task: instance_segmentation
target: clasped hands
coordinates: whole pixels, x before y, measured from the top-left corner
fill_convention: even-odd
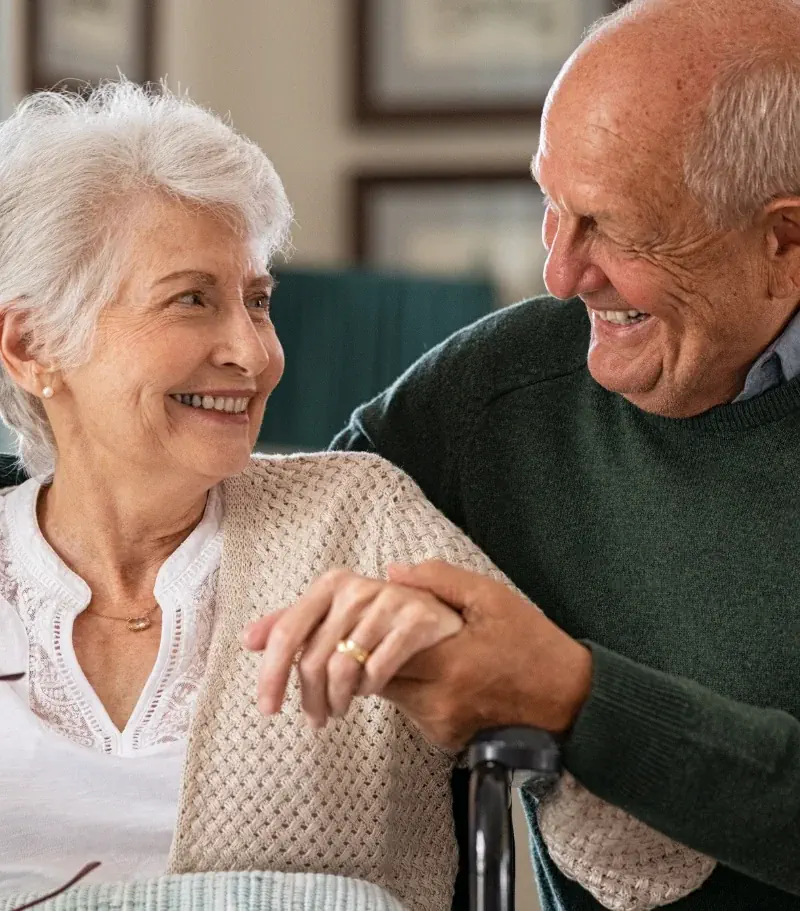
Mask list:
[[[564,632],[525,598],[500,582],[437,560],[414,566],[390,566],[388,581],[369,579],[346,570],[331,570],[319,578],[295,604],[255,621],[243,631],[243,646],[262,653],[257,695],[259,709],[266,716],[280,711],[293,665],[297,664],[303,710],[311,726],[322,728],[330,718],[344,716],[356,696],[380,695],[396,704],[433,744],[460,750],[478,730],[493,726],[530,725],[561,734],[571,727],[591,689],[591,652]],[[363,667],[353,654],[336,650],[339,643],[350,640],[366,653]]]

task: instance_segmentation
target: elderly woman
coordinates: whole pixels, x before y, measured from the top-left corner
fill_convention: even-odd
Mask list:
[[[214,116],[165,92],[155,98],[123,82],[107,86],[86,100],[43,94],[26,101],[0,129],[0,412],[17,436],[19,456],[32,478],[0,497],[0,671],[27,671],[22,681],[0,687],[0,893],[11,908],[22,896],[56,889],[89,860],[102,863],[86,883],[112,883],[207,871],[279,871],[258,886],[275,908],[302,899],[309,906],[445,910],[450,904],[457,859],[449,792],[453,756],[431,745],[379,692],[409,658],[460,632],[460,616],[432,596],[385,581],[389,564],[438,557],[485,574],[497,573],[473,544],[430,505],[407,477],[373,455],[335,454],[252,460],[251,455],[267,400],[280,379],[284,358],[270,318],[270,259],[286,239],[292,215],[282,187],[265,154]],[[552,802],[550,832],[558,857],[568,853],[570,816],[587,796],[577,785]],[[283,648],[287,614],[302,631],[298,675],[270,657]],[[706,861],[658,836],[656,854],[703,878]],[[593,802],[599,822],[640,841],[646,828],[606,805]],[[256,879],[225,887],[227,900],[254,894]],[[636,876],[642,881],[647,858],[637,858]],[[102,907],[102,892],[82,898]]]

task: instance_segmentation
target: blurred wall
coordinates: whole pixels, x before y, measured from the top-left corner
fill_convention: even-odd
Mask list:
[[[24,8],[22,0],[0,0],[0,119],[7,115],[24,90],[23,71],[24,62],[23,55],[23,44],[20,38],[24,27]]]
[[[298,226],[294,235],[296,262],[335,263],[346,258],[351,248],[346,174],[361,166],[493,165],[526,167],[535,147],[538,123],[513,127],[403,128],[401,132],[355,127],[350,118],[351,33],[349,0],[161,0],[159,73],[166,73],[173,88],[179,82],[193,97],[219,111],[231,112],[234,125],[262,145],[280,173],[296,210]]]

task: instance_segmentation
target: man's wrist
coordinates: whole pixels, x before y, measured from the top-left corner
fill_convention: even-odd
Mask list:
[[[593,666],[592,652],[588,647],[572,639],[570,654],[564,657],[562,673],[558,677],[560,683],[559,706],[552,730],[563,737],[568,735],[590,695],[592,686]]]

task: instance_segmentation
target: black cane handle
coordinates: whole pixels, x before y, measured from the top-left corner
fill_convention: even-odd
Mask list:
[[[528,727],[507,727],[482,731],[469,743],[465,759],[470,772],[469,813],[470,845],[470,911],[514,911],[514,842],[510,811],[510,788],[525,785],[539,794],[557,780],[561,772],[560,750],[555,738],[546,732]]]

